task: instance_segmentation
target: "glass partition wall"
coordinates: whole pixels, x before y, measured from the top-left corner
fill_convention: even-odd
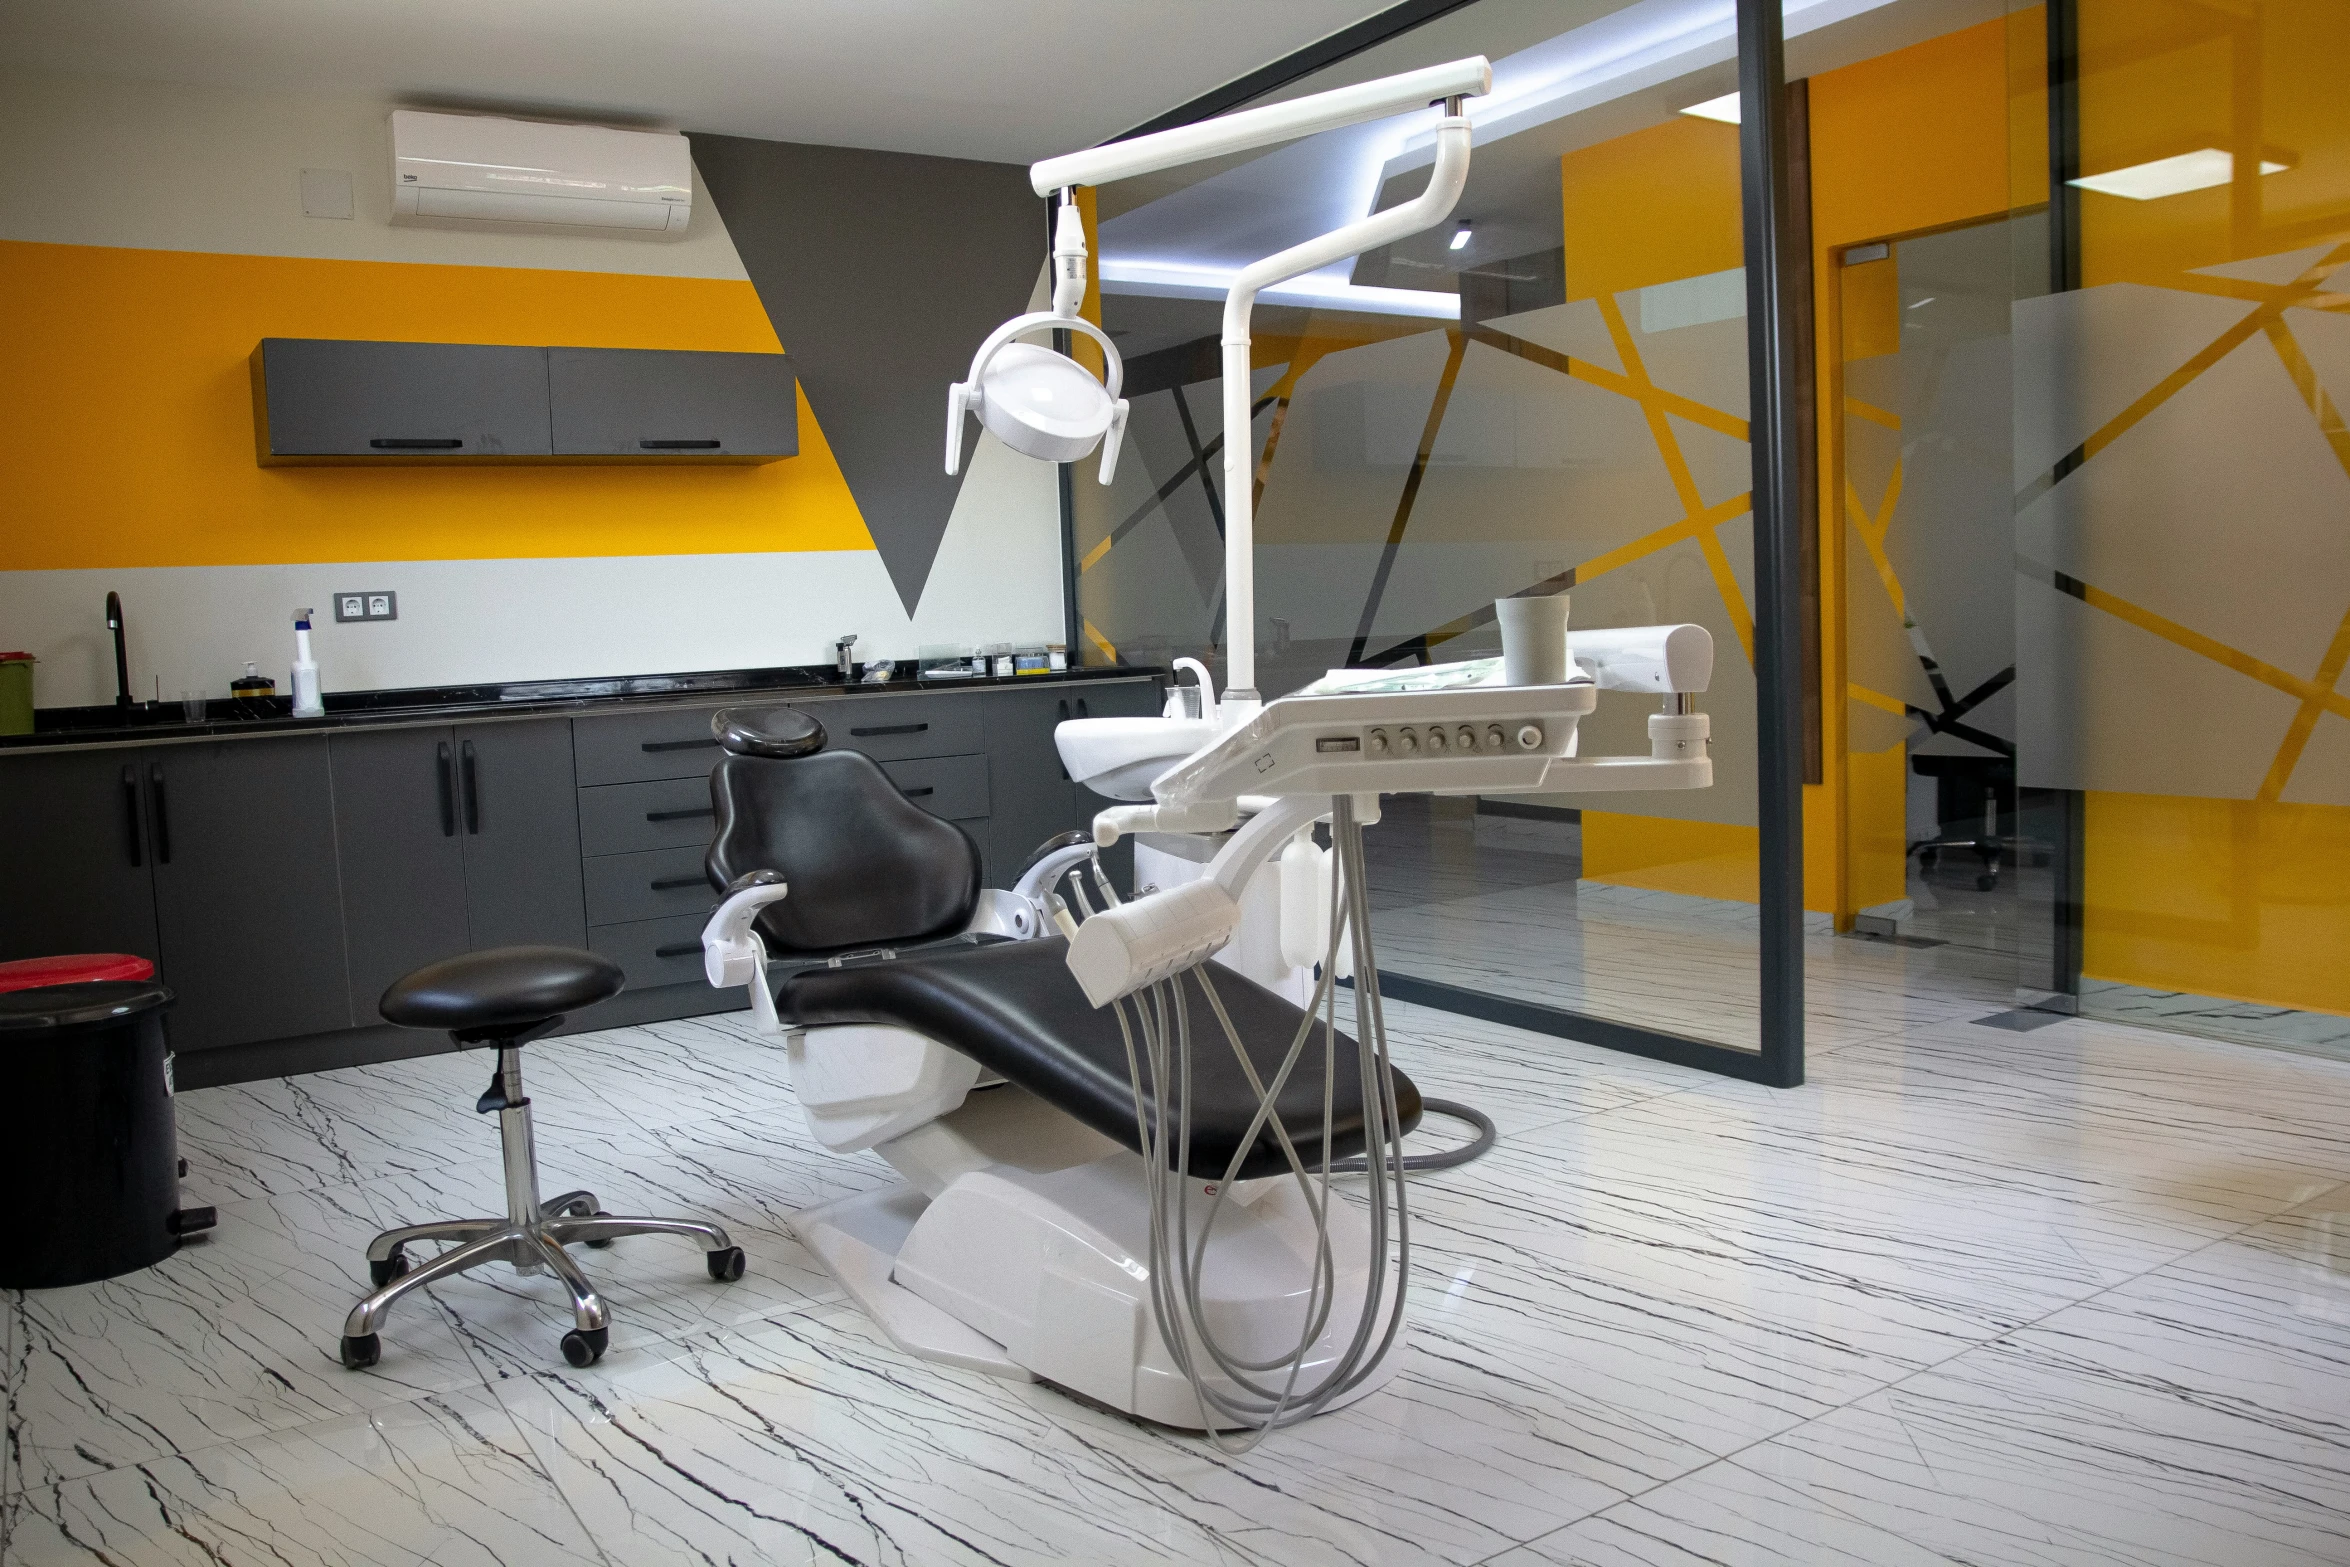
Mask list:
[[[1367,840],[1382,986],[1389,995],[1762,1076],[1753,463],[1748,437],[1752,350],[1741,236],[1740,124],[1677,111],[1736,88],[1737,55],[1715,7],[1484,2],[1281,87],[1284,98],[1481,51],[1497,63],[1463,199],[1444,226],[1264,294],[1255,314],[1252,456],[1256,524],[1258,687],[1271,699],[1338,667],[1426,664],[1498,653],[1493,601],[1515,593],[1568,592],[1576,627],[1695,622],[1713,634],[1712,787],[1704,791],[1392,799]],[[1223,675],[1223,496],[1219,330],[1224,279],[1249,261],[1419,192],[1427,167],[1425,114],[1323,135],[1205,173],[1103,189],[1095,209],[1101,319],[1123,356],[1133,420],[1113,486],[1079,463],[1068,487],[1083,658],[1153,664],[1195,655]],[[1609,692],[1581,729],[1581,754],[1646,754],[1654,698]],[[1681,29],[1658,55],[1659,18]]]
[[[2246,7],[2201,0],[2062,0],[2045,12],[2050,173],[2017,202],[2047,201],[2047,282],[2016,309],[2014,501],[2018,779],[2050,825],[2036,832],[2066,843],[2048,967],[2024,983],[2085,1013],[2299,1049],[2350,1051],[2350,696],[2350,444],[2341,413],[2350,397],[2350,105],[2339,72],[2350,51],[2350,10],[2330,0],[2272,0]]]

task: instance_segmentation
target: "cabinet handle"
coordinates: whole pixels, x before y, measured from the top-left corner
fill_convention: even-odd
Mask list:
[[[693,439],[689,440],[640,440],[639,447],[646,450],[716,450],[722,447],[723,442],[713,439]]]
[[[911,724],[857,728],[852,728],[850,732],[853,737],[865,737],[920,733],[926,731],[929,726],[927,722]]]
[[[673,958],[701,952],[702,944],[698,941],[665,945],[655,949],[654,954],[657,958]]]
[[[371,448],[381,450],[451,450],[463,448],[464,440],[456,438],[372,438],[369,443]]]
[[[437,747],[438,795],[442,833],[446,837],[454,837],[456,828],[453,763],[450,743],[443,741]]]
[[[690,819],[701,817],[713,817],[716,813],[714,807],[706,807],[647,812],[644,819],[650,823],[657,823]]]
[[[935,793],[935,786],[924,786],[922,787],[902,790],[902,793],[909,799],[929,796]]]
[[[164,773],[159,764],[151,764],[149,774],[149,792],[153,817],[152,827],[155,858],[159,865],[171,864],[172,856]]]
[[[1090,718],[1089,702],[1082,697],[1077,699],[1077,710],[1080,718]]]
[[[1057,712],[1059,720],[1066,721],[1070,718],[1070,707],[1067,698],[1057,700]]]
[[[126,844],[129,864],[135,868],[144,866],[141,814],[135,767],[126,766],[122,769],[121,780],[125,816]]]
[[[680,889],[707,885],[706,877],[698,875],[692,875],[655,879],[649,883],[650,890],[660,891]]]
[[[702,737],[693,739],[647,742],[640,743],[640,750],[646,753],[662,753],[717,746],[721,743],[714,737]]]
[[[480,796],[477,771],[477,761],[474,743],[469,740],[462,743],[460,750],[466,831],[470,835],[478,835],[480,831]]]

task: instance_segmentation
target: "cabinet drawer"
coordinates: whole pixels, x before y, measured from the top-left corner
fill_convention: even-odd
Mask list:
[[[861,697],[794,703],[825,726],[829,748],[858,750],[878,760],[956,755],[981,750],[985,744],[981,710],[970,696],[911,695],[896,697]]]
[[[586,908],[588,924],[611,924],[669,916],[704,915],[717,903],[717,894],[709,885],[703,866],[704,847],[697,845],[628,854],[602,856],[585,861]]]
[[[620,964],[630,991],[683,983],[701,983],[705,981],[700,936],[705,918],[696,914],[605,925],[591,925],[588,929],[589,949]]]
[[[621,854],[658,849],[707,846],[714,833],[714,812],[706,776],[614,785],[579,789],[582,854],[589,856]]]
[[[932,814],[947,820],[970,820],[990,815],[989,769],[986,755],[973,754],[884,762],[883,770],[908,798]]]
[[[706,776],[722,754],[709,725],[716,707],[696,707],[604,716],[584,716],[574,719],[574,747],[577,782],[583,786]]]

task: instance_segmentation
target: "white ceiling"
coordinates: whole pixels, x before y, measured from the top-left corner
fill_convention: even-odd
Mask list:
[[[0,64],[43,70],[303,93],[375,92],[406,102],[579,115],[698,131],[1018,162],[1090,145],[1383,9],[1392,0],[395,0],[8,0],[0,6]]]

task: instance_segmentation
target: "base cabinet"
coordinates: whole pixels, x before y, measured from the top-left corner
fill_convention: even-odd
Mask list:
[[[350,1027],[351,1015],[335,843],[336,825],[327,740],[318,736],[294,736],[266,745],[232,742],[150,748],[142,757],[150,828],[161,977],[180,998],[167,1023],[174,1048],[184,1052]]]
[[[226,1051],[190,1076],[214,1083],[414,1053],[415,1040],[382,1028],[377,1004],[392,981],[433,960],[494,946],[539,943],[591,948],[616,958],[630,975],[627,995],[574,1021],[574,1029],[697,1015],[739,1004],[702,984],[698,932],[715,898],[699,869],[712,828],[710,704],[562,717],[517,718],[0,755],[0,815],[11,840],[0,856],[0,959],[100,950],[149,956],[181,999],[168,1024],[177,1051]],[[987,885],[1008,886],[1047,837],[1086,826],[1104,802],[1070,781],[1059,766],[1052,729],[1064,719],[1156,713],[1158,682],[1130,680],[791,699],[826,724],[836,746],[868,753],[913,802],[966,829],[981,848]],[[1129,877],[1114,850],[1104,856],[1123,886]]]
[[[350,1009],[358,1024],[377,1022],[380,996],[393,981],[424,964],[473,950],[517,944],[585,945],[584,899],[570,722],[558,719],[392,730],[351,730],[332,739],[346,927],[350,944]]]

